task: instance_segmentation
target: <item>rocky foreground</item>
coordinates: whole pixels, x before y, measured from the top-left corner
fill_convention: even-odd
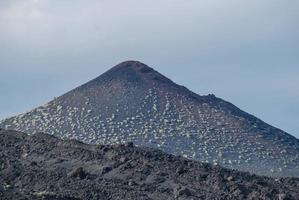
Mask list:
[[[141,199],[227,199],[286,199],[299,199],[299,178],[288,178],[274,179],[226,169],[166,154],[160,151],[147,148],[134,147],[132,143],[111,146],[87,145],[74,140],[64,141],[49,135],[40,133],[30,136],[20,132],[0,130],[0,199],[60,199],[64,200],[71,199]]]

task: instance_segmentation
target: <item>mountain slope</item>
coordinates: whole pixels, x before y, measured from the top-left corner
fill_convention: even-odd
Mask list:
[[[13,117],[0,122],[0,127],[7,129],[13,129],[30,133],[34,133],[40,131],[49,133],[62,138],[77,139],[86,143],[114,144],[132,141],[137,145],[157,148],[166,152],[205,162],[263,175],[278,176],[299,176],[299,140],[282,131],[267,124],[251,115],[242,111],[233,105],[213,95],[203,96],[198,95],[181,86],[174,83],[170,80],[144,64],[134,61],[128,61],[120,64],[93,80],[30,112]]]
[[[207,199],[236,199],[295,200],[298,196],[299,179],[289,178],[275,179],[251,175],[205,164],[166,154],[160,151],[144,148],[137,148],[130,144],[110,146],[96,146],[88,145],[74,141],[62,141],[52,136],[39,133],[33,136],[29,136],[23,133],[0,130],[0,199],[50,199],[64,200],[95,199],[99,200],[104,199],[139,199],[149,200],[180,199]]]

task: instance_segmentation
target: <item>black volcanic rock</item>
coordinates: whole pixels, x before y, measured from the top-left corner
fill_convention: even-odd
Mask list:
[[[274,179],[226,169],[220,167],[166,154],[161,151],[145,148],[122,145],[107,146],[93,145],[87,145],[76,141],[62,140],[45,134],[39,133],[32,136],[23,133],[12,131],[0,131],[0,200],[46,199],[53,200],[75,200],[84,199],[95,200],[118,199],[143,200],[188,199],[192,200],[203,199],[229,199],[233,200],[248,199],[283,200],[282,199],[294,200],[298,199],[299,178],[284,178]],[[176,169],[185,169],[183,174],[177,175]],[[102,173],[102,169],[110,165],[109,169]]]
[[[139,62],[129,61],[120,64],[93,80],[57,98],[45,105],[28,112],[2,121],[0,127],[6,129],[12,129],[27,132],[31,134],[38,132],[46,132],[64,139],[75,139],[92,144],[114,144],[132,142],[136,145],[156,148],[172,154],[213,164],[263,175],[276,176],[294,176],[299,177],[299,140],[283,131],[269,125],[229,103],[213,95],[201,96],[190,91],[186,88],[176,84],[153,69]]]

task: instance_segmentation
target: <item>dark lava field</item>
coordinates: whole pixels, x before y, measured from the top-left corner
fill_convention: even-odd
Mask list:
[[[41,133],[30,136],[21,132],[0,130],[0,200],[22,200],[29,199],[60,200],[77,200],[81,199],[108,200],[124,199],[141,200],[204,199],[219,200],[232,199],[299,200],[299,178],[272,178],[254,175],[248,173],[231,170],[196,161],[189,160],[182,157],[168,154],[145,147],[137,147],[132,143],[113,145],[91,145],[72,140],[61,140],[53,136]]]

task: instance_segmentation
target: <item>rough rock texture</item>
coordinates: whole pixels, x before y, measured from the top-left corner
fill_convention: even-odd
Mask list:
[[[40,133],[31,136],[18,132],[0,130],[0,200],[11,199],[55,199],[59,200],[92,199],[102,200],[127,199],[138,200],[153,199],[157,200],[184,199],[251,199],[286,200],[299,199],[299,178],[284,178],[276,179],[253,175],[248,173],[225,169],[216,166],[169,155],[160,151],[147,148],[134,147],[132,143],[111,146],[89,145],[72,140],[68,141],[63,141],[52,136]]]
[[[299,140],[284,132],[267,124],[260,120],[242,111],[233,105],[213,95],[203,96],[197,95],[185,88],[174,83],[151,68],[139,62],[129,61],[118,65],[97,78],[34,110],[0,122],[0,127],[32,133],[45,132],[63,138],[74,139],[93,144],[115,144],[133,141],[136,145],[156,148],[175,155],[179,155],[196,160],[239,170],[252,172],[260,175],[279,176],[292,176],[299,177]]]

